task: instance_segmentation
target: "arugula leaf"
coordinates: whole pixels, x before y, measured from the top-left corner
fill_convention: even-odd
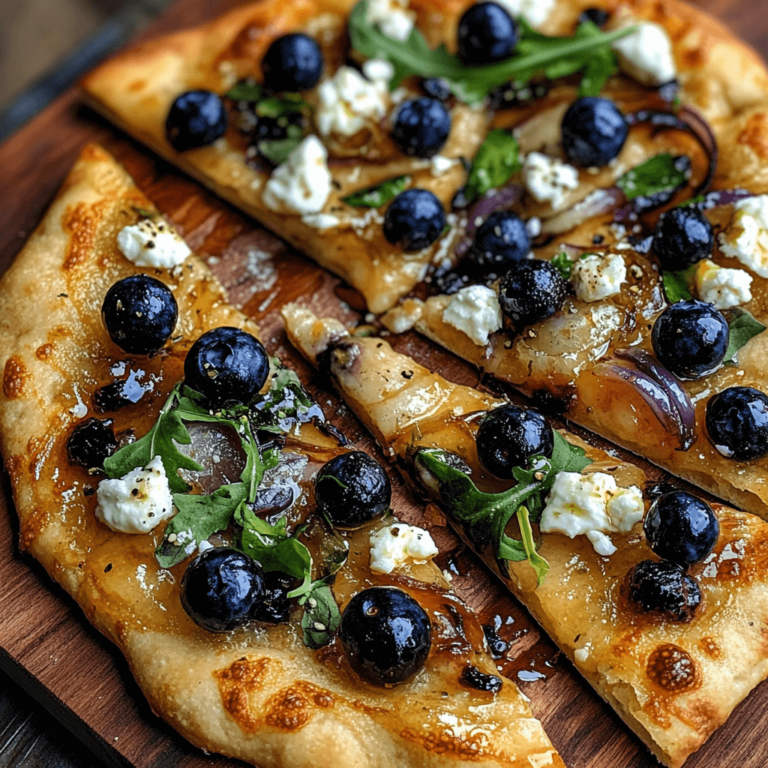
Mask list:
[[[175,444],[186,445],[191,444],[191,437],[174,407],[179,399],[180,383],[171,392],[164,405],[156,422],[146,435],[132,443],[126,445],[104,461],[104,467],[107,478],[119,478],[139,467],[145,467],[155,456],[160,455],[168,480],[171,491],[175,493],[183,493],[189,490],[189,485],[179,476],[179,470],[201,471],[203,468],[195,461],[181,452]]]
[[[672,304],[685,300],[689,300],[693,297],[690,288],[692,277],[697,265],[694,265],[684,270],[676,271],[664,271],[662,275],[662,283],[667,300]]]
[[[730,333],[729,342],[724,362],[734,364],[736,353],[755,336],[763,332],[767,328],[747,311],[741,308],[734,308],[723,313],[728,321]]]
[[[305,645],[316,650],[330,643],[341,621],[341,615],[334,596],[330,587],[325,581],[319,581],[314,583],[310,592],[300,601],[304,606],[304,614],[302,620],[303,638]]]
[[[496,129],[489,133],[475,155],[465,190],[465,196],[468,202],[472,202],[491,189],[501,186],[515,173],[522,167],[519,158],[519,144],[511,133],[502,129]]]
[[[225,97],[235,101],[257,102],[261,99],[263,91],[261,84],[254,81],[243,80],[237,83],[225,94]]]
[[[222,486],[209,495],[174,494],[174,504],[178,510],[165,529],[163,540],[156,550],[156,558],[162,568],[171,568],[196,552],[201,542],[206,540],[215,533],[225,530],[229,525],[236,510],[245,501],[247,490],[244,482]]]
[[[579,97],[598,96],[608,79],[618,71],[618,63],[615,55],[609,46],[599,46],[588,59],[583,71],[579,89]],[[589,37],[598,38],[601,34],[599,29],[593,22],[587,21],[580,24],[576,32],[576,37]]]
[[[259,100],[254,111],[258,117],[278,118],[284,116],[305,112],[310,108],[308,104],[299,94],[284,94],[281,96],[272,96]]]
[[[570,258],[565,252],[562,252],[551,259],[550,262],[558,271],[565,280],[570,280],[573,268],[573,263]]]
[[[344,198],[342,201],[351,206],[356,207],[377,208],[387,203],[403,191],[411,182],[411,176],[405,175],[385,181],[378,185],[352,194]]]
[[[624,193],[629,201],[641,197],[649,197],[665,192],[671,192],[680,188],[685,185],[689,177],[690,164],[680,162],[680,156],[674,156],[668,153],[660,153],[627,172],[617,180],[616,184]]]
[[[262,400],[255,404],[251,413],[251,420],[256,430],[277,433],[288,430],[297,423],[306,423],[313,420],[326,421],[323,412],[312,400],[294,371],[283,366],[278,358],[271,358],[272,380],[269,390]]]
[[[415,27],[406,41],[400,41],[387,37],[374,25],[367,22],[367,1],[363,0],[353,9],[349,22],[349,31],[352,47],[367,58],[384,58],[394,65],[395,73],[389,87],[396,88],[404,78],[413,75],[446,79],[456,97],[471,103],[481,101],[495,88],[510,81],[522,84],[539,72],[551,79],[573,74],[589,67],[591,61],[609,47],[612,42],[634,32],[634,27],[603,33],[590,23],[581,24],[573,37],[548,37],[534,32],[522,17],[518,18],[520,37],[515,54],[502,62],[480,66],[465,66],[457,56],[450,54],[444,46],[431,50],[422,34]],[[589,90],[593,90],[607,70],[604,58],[600,64],[591,64]]]
[[[536,573],[540,584],[548,570],[548,564],[536,551],[531,522],[538,522],[545,505],[545,499],[558,473],[563,471],[580,472],[591,463],[582,449],[567,442],[558,432],[554,431],[554,447],[551,459],[534,457],[527,468],[517,467],[513,472],[518,484],[502,493],[482,493],[467,474],[450,461],[450,453],[437,449],[421,449],[416,456],[415,463],[426,486],[437,490],[437,497],[446,513],[463,524],[467,534],[472,540],[474,530],[484,537],[488,531],[495,556],[502,561],[528,561]],[[506,533],[507,525],[515,515],[520,526],[521,538],[515,539]],[[481,546],[480,541],[475,537],[475,546]]]
[[[290,155],[300,144],[304,137],[304,133],[301,127],[295,124],[291,124],[286,127],[286,138],[282,139],[264,140],[258,142],[257,146],[259,153],[274,165],[280,165],[287,161]]]

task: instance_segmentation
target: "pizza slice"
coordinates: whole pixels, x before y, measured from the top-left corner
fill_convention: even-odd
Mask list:
[[[451,382],[393,349],[383,338],[351,336],[339,321],[318,318],[309,310],[289,304],[283,311],[289,338],[305,357],[327,375],[359,418],[423,493],[437,501],[452,526],[524,604],[593,687],[664,764],[679,767],[728,717],[737,705],[768,673],[763,636],[768,598],[768,583],[763,564],[768,525],[758,517],[675,490],[647,487],[643,470],[591,447],[567,432],[553,430],[541,414]]]
[[[478,621],[451,588],[432,559],[437,551],[428,533],[392,517],[390,480],[378,462],[340,441],[293,372],[267,356],[254,324],[228,304],[222,287],[109,154],[96,145],[86,146],[44,219],[0,283],[0,360],[4,374],[0,405],[0,441],[20,521],[20,543],[79,604],[91,622],[120,648],[154,711],[196,745],[262,766],[464,766],[473,763],[520,768],[564,766],[515,684],[498,676]]]

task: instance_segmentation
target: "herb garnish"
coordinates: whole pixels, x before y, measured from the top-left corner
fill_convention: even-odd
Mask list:
[[[729,364],[735,364],[735,354],[754,337],[765,330],[766,326],[759,322],[753,315],[743,308],[734,308],[723,312],[729,326],[730,335],[724,363]]]
[[[488,538],[498,561],[528,561],[536,574],[540,586],[550,569],[547,561],[538,554],[531,524],[538,522],[544,509],[546,496],[559,472],[580,472],[592,462],[586,456],[584,450],[567,442],[558,432],[554,431],[554,450],[551,458],[533,457],[527,468],[517,467],[513,471],[517,485],[501,493],[481,493],[467,474],[450,461],[451,454],[438,449],[422,449],[416,454],[415,464],[428,488],[437,488],[438,499],[446,513],[464,526],[467,533],[480,547],[480,540]],[[515,516],[520,528],[520,540],[506,534],[507,525]]]
[[[668,153],[661,153],[647,160],[638,166],[630,170],[617,180],[616,186],[623,191],[628,200],[634,200],[640,197],[652,197],[664,193],[671,193],[685,185],[690,175],[690,160],[685,156],[674,156]]]
[[[404,78],[413,75],[425,78],[435,77],[444,79],[458,98],[470,103],[479,102],[497,87],[511,81],[521,85],[540,72],[551,80],[584,71],[588,75],[587,92],[594,93],[613,70],[607,66],[608,57],[603,51],[610,51],[610,43],[633,32],[634,27],[603,33],[591,22],[582,23],[572,37],[548,37],[534,32],[521,16],[517,19],[521,35],[515,54],[505,61],[481,66],[465,66],[458,57],[449,53],[444,45],[436,49],[430,49],[424,37],[415,27],[406,41],[400,41],[387,37],[374,24],[367,22],[367,0],[363,0],[353,10],[348,24],[352,47],[367,58],[382,58],[391,62],[396,70],[390,88],[396,88]]]
[[[259,517],[249,506],[255,499],[265,472],[279,465],[280,451],[265,448],[258,442],[257,433],[285,432],[295,424],[323,418],[322,411],[312,401],[293,371],[281,367],[278,360],[272,358],[272,385],[266,394],[249,407],[244,404],[211,412],[202,405],[202,396],[180,382],[171,392],[156,422],[144,437],[122,448],[105,462],[105,471],[110,478],[120,477],[160,455],[169,480],[177,513],[169,522],[155,555],[161,567],[171,568],[198,551],[200,544],[215,533],[227,530],[234,522],[235,545],[260,563],[265,571],[281,570],[302,582],[287,596],[297,597],[312,619],[309,630],[302,621],[308,643],[313,649],[330,641],[341,619],[327,580],[346,562],[347,550],[336,541],[330,548],[323,578],[313,581],[313,560],[309,550],[299,537],[303,529],[289,533],[285,517],[272,524]],[[223,485],[210,494],[194,494],[179,474],[179,470],[200,471],[204,468],[180,451],[177,445],[189,445],[192,441],[186,423],[211,423],[235,430],[247,461],[238,482]]]
[[[511,133],[502,129],[496,129],[489,133],[475,155],[464,192],[467,202],[472,202],[490,190],[501,186],[515,173],[519,171],[522,166],[519,160],[519,144]]]
[[[570,280],[574,263],[566,252],[561,252],[549,261],[566,281]]]
[[[672,304],[676,303],[680,301],[692,299],[692,294],[690,288],[694,273],[699,265],[696,264],[684,270],[674,271],[664,271],[662,275],[662,283],[667,300]]]
[[[387,180],[375,186],[354,193],[344,198],[342,201],[351,206],[356,207],[377,208],[387,203],[403,191],[411,182],[411,176],[406,175]]]

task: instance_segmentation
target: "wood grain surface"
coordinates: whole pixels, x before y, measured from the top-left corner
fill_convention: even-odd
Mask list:
[[[76,90],[71,90],[0,147],[0,177],[4,204],[0,205],[0,272],[5,269],[40,219],[84,142],[96,140],[111,151],[198,253],[205,258],[228,289],[231,301],[260,323],[267,348],[297,370],[335,424],[364,449],[376,452],[363,427],[304,363],[287,343],[278,312],[283,303],[294,299],[353,324],[361,318],[341,297],[350,298],[338,281],[113,128],[81,104]],[[87,622],[76,605],[46,575],[34,561],[18,552],[18,529],[6,481],[0,495],[0,665],[92,749],[105,764],[141,768],[218,768],[236,763],[195,750],[152,714],[123,659]],[[641,768],[657,763],[541,633],[528,615],[446,528],[432,530],[441,551],[440,564],[454,572],[457,590],[511,646],[500,665],[504,673],[519,683],[569,768]],[[764,768],[768,763],[768,747],[763,736],[768,727],[768,684],[755,691],[689,763],[690,768]],[[768,1],[709,0],[697,3],[731,24],[741,37],[765,52],[768,29]],[[476,371],[412,333],[394,339],[395,347],[461,384],[480,385]],[[180,0],[144,34],[152,36],[201,21],[236,5],[232,0]],[[396,509],[405,519],[417,520],[421,509],[392,470]],[[646,467],[653,479],[663,479],[660,471]]]

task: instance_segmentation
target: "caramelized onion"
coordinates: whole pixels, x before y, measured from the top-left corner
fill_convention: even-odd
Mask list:
[[[599,374],[632,385],[645,401],[666,431],[677,434],[681,450],[688,450],[696,439],[695,409],[687,393],[676,378],[652,355],[646,351],[638,348],[615,351],[616,357],[633,363],[635,367],[631,367],[609,363],[601,363],[597,368]]]
[[[711,129],[705,119],[689,106],[683,106],[676,114],[669,111],[653,109],[643,109],[631,114],[627,115],[627,121],[630,126],[646,123],[658,130],[670,129],[683,131],[692,134],[708,157],[708,168],[705,177],[692,192],[692,197],[702,194],[708,190],[714,177],[718,156],[717,142]]]
[[[626,202],[626,195],[617,186],[604,189],[599,189],[591,193],[585,198],[570,208],[556,215],[542,223],[542,233],[551,234],[559,234],[573,229],[591,218],[607,214],[615,211]]]

